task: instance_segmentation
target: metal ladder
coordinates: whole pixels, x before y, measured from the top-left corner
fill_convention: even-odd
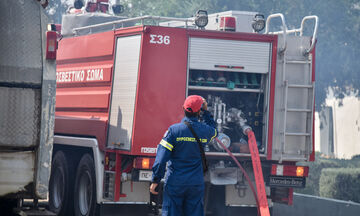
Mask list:
[[[316,42],[316,38],[318,25],[318,16],[308,16],[303,18],[300,28],[296,29],[288,30],[286,26],[284,15],[279,13],[271,15],[267,18],[265,33],[276,34],[282,34],[283,41],[282,46],[279,50],[279,55],[282,59],[282,80],[284,92],[283,113],[284,111],[283,120],[283,129],[281,133],[282,137],[281,144],[280,164],[285,159],[286,161],[286,137],[293,136],[300,136],[305,137],[305,153],[303,157],[294,158],[292,155],[291,159],[302,160],[308,160],[310,155],[313,138],[313,122],[314,96],[315,84],[312,80],[313,67],[312,51]],[[296,35],[303,36],[303,31],[305,20],[314,19],[315,23],[313,34],[310,47],[303,50],[303,54],[302,59],[289,59],[285,52],[287,47],[287,35],[293,33]],[[287,65],[295,65],[305,65],[304,74],[308,72],[308,82],[301,84],[291,83],[286,79],[287,69]],[[287,117],[290,112],[305,113],[306,119],[306,128],[305,132],[301,131],[289,131],[287,127]],[[307,103],[305,107],[289,107],[288,104],[289,94],[288,96],[289,89],[299,89],[299,91],[305,89],[307,92]],[[269,33],[269,23],[271,19],[276,17],[280,17],[282,21],[282,25],[283,31],[273,32]]]
[[[284,56],[283,76],[284,90],[284,108],[283,106],[284,117],[282,137],[283,137],[281,145],[282,150],[281,155],[280,162],[283,160],[286,153],[285,149],[286,145],[286,136],[305,136],[306,139],[305,144],[305,157],[299,157],[298,160],[308,160],[310,155],[309,155],[311,146],[313,133],[312,134],[313,126],[313,116],[314,98],[315,82],[311,81],[312,73],[312,54],[308,54],[309,59],[304,61],[294,60],[289,60]],[[289,83],[289,81],[285,79],[287,70],[286,71],[286,66],[290,64],[304,64],[308,67],[305,73],[308,72],[310,78],[309,83],[305,84],[297,84]],[[305,108],[298,108],[294,107],[290,108],[288,106],[288,92],[290,88],[306,89],[308,97],[312,99],[306,104]],[[297,112],[306,114],[306,131],[304,132],[298,131],[300,132],[290,132],[287,127],[287,117],[289,112]]]

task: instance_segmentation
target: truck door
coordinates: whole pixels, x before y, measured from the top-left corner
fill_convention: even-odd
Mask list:
[[[111,107],[109,123],[109,134],[107,147],[116,147],[123,150],[130,150],[133,131],[133,124],[135,108],[135,99],[138,76],[138,72],[140,49],[141,35],[136,35],[132,36],[122,37],[117,38],[116,47],[116,55],[114,67],[114,77],[111,103]]]

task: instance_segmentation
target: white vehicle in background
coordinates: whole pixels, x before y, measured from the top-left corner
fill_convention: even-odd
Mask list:
[[[48,1],[26,0],[5,0],[0,2],[0,198],[1,214],[7,215],[12,207],[22,204],[17,200],[28,199],[35,199],[35,206],[37,199],[46,199],[48,192],[48,183],[50,178],[53,143],[54,111],[55,105],[55,92],[56,88],[55,73],[56,66],[55,62],[57,41],[56,31],[48,31],[48,18],[44,11]]]

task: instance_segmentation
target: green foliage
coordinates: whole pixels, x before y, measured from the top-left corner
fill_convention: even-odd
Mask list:
[[[356,202],[360,202],[360,168],[328,168],[322,170],[320,180],[320,196],[338,199],[345,200],[350,200]]]
[[[70,4],[70,2],[65,0],[50,0],[48,5],[45,10],[49,14],[52,19],[52,22],[55,23],[61,23],[62,18],[62,14],[65,14],[67,9]]]
[[[306,180],[306,187],[303,189],[295,189],[295,192],[313,195],[318,196],[320,195],[319,190],[319,183],[321,172],[323,169],[333,167],[331,168],[336,168],[341,167],[341,166],[337,160],[321,159],[316,160],[318,161],[312,162],[302,163],[298,165],[310,166],[309,167],[309,176]]]
[[[323,177],[325,170],[356,170],[358,173],[360,166],[360,157],[354,156],[351,160],[339,159],[335,159],[323,158],[317,151],[316,156],[316,162],[306,162],[298,163],[298,165],[309,166],[309,176],[306,181],[306,187],[303,189],[295,189],[295,192],[312,195],[319,196],[325,196],[339,199],[343,199],[348,200],[344,194],[348,194],[348,192],[342,190],[348,189],[344,187],[335,187],[335,191],[331,191],[336,195],[329,194],[323,191],[330,191],[329,186],[326,185],[330,183],[320,182],[326,180],[320,180],[325,178],[328,182],[332,181],[326,177]],[[344,184],[348,185],[350,180],[348,180],[344,177],[337,180],[345,181]],[[341,197],[340,197],[336,194],[341,194]],[[360,175],[356,178],[360,179]],[[354,198],[350,200],[355,201]],[[360,190],[358,188],[358,193]]]
[[[352,160],[359,160],[360,162],[360,154],[356,155],[355,154],[352,158]]]

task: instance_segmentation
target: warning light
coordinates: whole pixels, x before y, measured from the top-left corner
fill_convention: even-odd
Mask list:
[[[271,170],[271,175],[286,176],[303,177],[307,177],[309,172],[309,167],[303,166],[282,165],[279,164],[273,164]]]
[[[109,165],[109,156],[106,156],[105,159],[105,165]]]
[[[133,163],[133,167],[136,169],[151,169],[155,161],[155,158],[145,157],[138,157],[134,159]]]
[[[143,158],[142,161],[142,169],[149,169],[150,167],[150,159],[148,158]]]
[[[57,40],[57,33],[54,31],[47,31],[46,34],[47,43],[46,44],[46,59],[56,59]]]
[[[296,176],[302,177],[304,174],[304,167],[299,167],[301,166],[297,167],[296,174]]]
[[[235,32],[236,30],[236,18],[232,16],[227,16],[229,17],[220,17],[219,29],[223,31],[231,31]]]

